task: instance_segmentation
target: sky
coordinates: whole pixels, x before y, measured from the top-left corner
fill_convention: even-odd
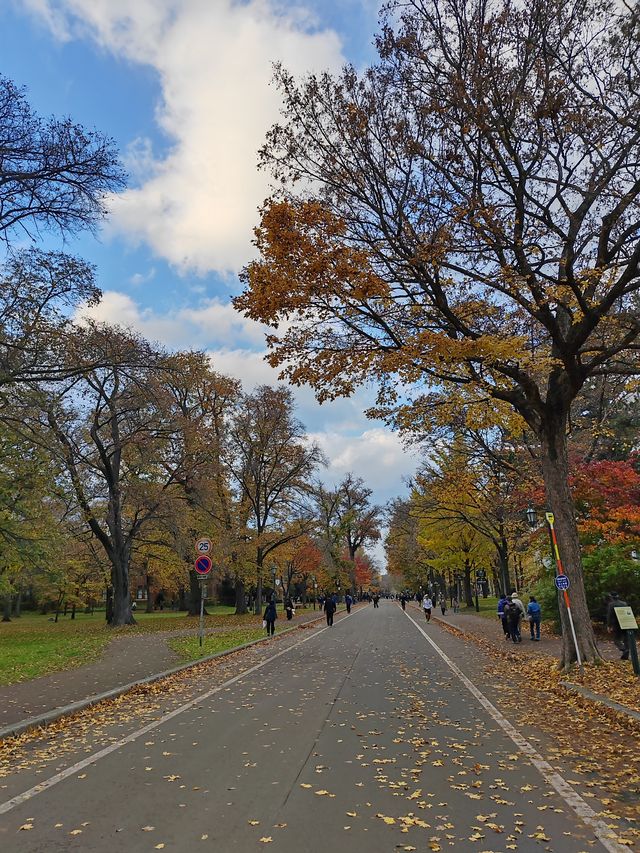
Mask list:
[[[277,384],[277,375],[264,361],[264,329],[233,311],[229,300],[241,290],[237,272],[253,257],[252,231],[258,221],[258,207],[268,194],[268,176],[257,169],[257,152],[270,125],[278,119],[279,95],[270,82],[273,62],[280,62],[297,76],[312,71],[337,70],[346,62],[361,67],[374,60],[373,38],[377,28],[378,0],[145,0],[0,0],[0,72],[26,88],[29,102],[41,114],[69,115],[76,121],[112,136],[129,175],[127,190],[109,200],[110,216],[99,233],[70,240],[66,248],[95,264],[104,299],[91,313],[98,319],[128,325],[172,349],[199,348],[211,354],[215,370],[239,378],[248,392],[258,384]],[[363,410],[374,401],[374,389],[362,389],[350,399],[317,405],[311,389],[296,389],[297,415],[331,461],[321,478],[334,485],[349,471],[363,478],[379,504],[406,493],[405,479],[414,472],[417,461],[381,423],[365,419]],[[372,553],[382,566],[383,550],[379,544]]]

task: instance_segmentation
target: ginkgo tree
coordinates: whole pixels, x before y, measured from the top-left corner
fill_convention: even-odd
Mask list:
[[[423,433],[462,410],[474,425],[502,422],[514,433],[526,427],[534,437],[543,472],[548,508],[554,513],[561,554],[570,583],[577,642],[583,661],[599,657],[584,592],[578,536],[569,484],[567,438],[571,405],[591,376],[637,374],[640,330],[640,161],[640,17],[636,6],[604,0],[567,4],[558,0],[535,0],[521,5],[502,0],[399,0],[388,5],[377,42],[379,62],[361,73],[348,66],[337,77],[325,72],[297,81],[281,67],[275,77],[283,98],[282,120],[270,130],[260,158],[278,187],[265,205],[255,241],[261,257],[243,272],[247,290],[234,302],[240,311],[272,326],[270,359],[294,384],[312,384],[321,400],[352,393],[359,384],[374,380],[380,389],[376,412],[410,433]],[[564,608],[562,665],[577,659]]]

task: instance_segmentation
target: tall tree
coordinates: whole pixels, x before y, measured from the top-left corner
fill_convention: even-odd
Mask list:
[[[322,538],[327,556],[337,571],[343,567],[347,570],[351,590],[355,595],[358,586],[356,578],[356,554],[366,543],[377,541],[380,537],[381,508],[369,502],[373,491],[367,487],[362,479],[349,472],[336,488],[328,489],[322,484],[315,489],[315,498]]]
[[[253,532],[255,549],[256,613],[261,611],[265,559],[280,546],[308,532],[312,526],[306,500],[313,474],[324,458],[318,446],[308,442],[303,425],[295,418],[293,398],[290,389],[262,386],[253,393],[244,396],[230,425],[227,465],[241,501],[250,509],[249,528]]]
[[[89,131],[69,119],[43,118],[36,114],[27,101],[24,92],[9,79],[0,75],[0,241],[8,242],[14,234],[32,239],[43,229],[57,231],[65,235],[86,229],[93,229],[106,213],[106,201],[108,194],[123,187],[124,177],[113,141],[96,131]]]
[[[184,457],[170,453],[175,437],[175,424],[168,419],[157,394],[157,372],[160,356],[148,344],[131,333],[101,325],[90,325],[76,330],[67,343],[67,357],[71,365],[86,364],[84,372],[50,388],[42,387],[16,411],[16,421],[24,420],[33,437],[41,441],[64,469],[81,517],[105,553],[110,565],[112,594],[107,616],[111,625],[133,624],[129,584],[129,568],[133,546],[146,527],[163,515],[171,518],[176,479],[184,463]],[[38,419],[33,414],[39,405],[41,413]]]
[[[213,538],[213,555],[219,564],[227,558],[234,564],[234,550],[230,542],[237,535],[230,486],[224,462],[226,441],[226,426],[239,395],[239,383],[215,372],[211,367],[209,358],[202,352],[173,353],[164,360],[157,378],[159,395],[164,398],[167,414],[174,424],[175,430],[171,451],[177,473],[176,478],[191,513],[191,526],[187,536],[183,530],[183,557],[189,568],[189,615],[195,615],[199,612],[200,582],[193,567],[193,541],[205,533]]]
[[[503,0],[400,0],[390,3],[378,42],[380,61],[361,75],[347,67],[337,78],[325,73],[297,82],[282,68],[275,74],[284,98],[283,121],[272,128],[261,156],[282,190],[265,207],[256,242],[262,257],[245,270],[247,289],[235,306],[278,330],[269,336],[270,358],[293,382],[313,384],[320,399],[351,393],[359,383],[376,379],[381,390],[377,412],[410,431],[425,431],[464,405],[477,422],[506,421],[514,432],[526,424],[538,444],[549,508],[555,513],[561,555],[572,586],[572,608],[582,660],[598,658],[584,591],[578,535],[568,480],[567,430],[572,403],[589,377],[638,373],[640,224],[640,12],[637,6],[602,0],[567,4],[559,0],[536,0],[522,5]],[[564,608],[562,664],[568,667],[576,657]]]

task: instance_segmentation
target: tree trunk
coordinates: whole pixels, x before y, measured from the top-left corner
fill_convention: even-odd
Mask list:
[[[189,572],[189,587],[188,610],[188,616],[199,616],[200,612],[201,586],[201,581],[194,569]],[[208,615],[205,607],[204,613]]]
[[[508,544],[504,536],[496,545],[496,549],[498,560],[498,568],[500,580],[499,586],[501,590],[505,595],[510,593],[512,588],[509,570],[509,553]]]
[[[151,577],[148,573],[145,577],[146,599],[146,613],[153,613],[153,602],[151,592]]]
[[[566,417],[556,415],[546,427],[543,443],[542,468],[548,507],[553,514],[558,547],[564,571],[570,582],[568,594],[578,647],[583,662],[599,660],[600,656],[596,643],[586,598],[583,579],[580,547],[573,501],[569,486],[568,456],[566,438]],[[567,669],[578,660],[563,595],[559,592],[562,633],[562,649],[560,662],[563,669]]]
[[[466,606],[470,608],[474,607],[474,602],[471,585],[471,565],[468,558],[465,561],[464,570],[463,589]]]
[[[235,583],[235,615],[242,615],[248,613],[246,602],[245,586],[243,580],[236,576]]]
[[[111,574],[113,594],[112,615],[109,625],[113,626],[136,625],[131,609],[131,603],[129,585],[129,550],[125,547],[118,550],[114,550],[111,555]]]
[[[22,591],[19,591],[16,596],[13,605],[13,616],[17,618],[21,618]]]
[[[3,611],[2,622],[11,622],[11,595],[7,594],[3,599]]]
[[[263,582],[262,578],[263,568],[263,556],[261,548],[258,548],[256,558],[256,591],[255,608],[254,613],[259,616],[262,612],[263,590]]]
[[[72,605],[71,620],[75,620],[76,612],[76,605],[75,601]]]

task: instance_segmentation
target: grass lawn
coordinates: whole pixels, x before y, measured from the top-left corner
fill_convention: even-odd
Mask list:
[[[49,673],[81,666],[99,658],[106,645],[117,633],[132,634],[187,630],[198,631],[199,617],[187,617],[184,612],[156,611],[150,614],[138,610],[134,613],[137,625],[114,629],[106,626],[104,610],[89,614],[77,611],[75,620],[60,615],[58,624],[48,615],[27,613],[7,623],[0,622],[0,686],[35,678]],[[262,618],[253,614],[236,616],[234,606],[207,606],[206,628],[229,628],[208,639],[207,654],[219,650],[214,644],[227,638],[229,645],[220,648],[228,648],[262,635]],[[231,641],[229,633],[244,637],[248,631],[247,638]],[[191,638],[180,638],[188,642]]]
[[[202,649],[200,648],[198,636],[182,637],[169,640],[168,645],[179,654],[181,660],[186,661],[196,660],[201,657],[217,653],[258,639],[265,638],[265,631],[260,627],[249,627],[220,632],[204,637]]]
[[[477,615],[489,618],[496,618],[498,598],[491,596],[484,598],[481,595],[478,597],[479,611]],[[465,606],[464,602],[461,603],[460,612],[463,613],[476,613],[475,606],[475,598],[474,601],[474,605],[470,608]]]

